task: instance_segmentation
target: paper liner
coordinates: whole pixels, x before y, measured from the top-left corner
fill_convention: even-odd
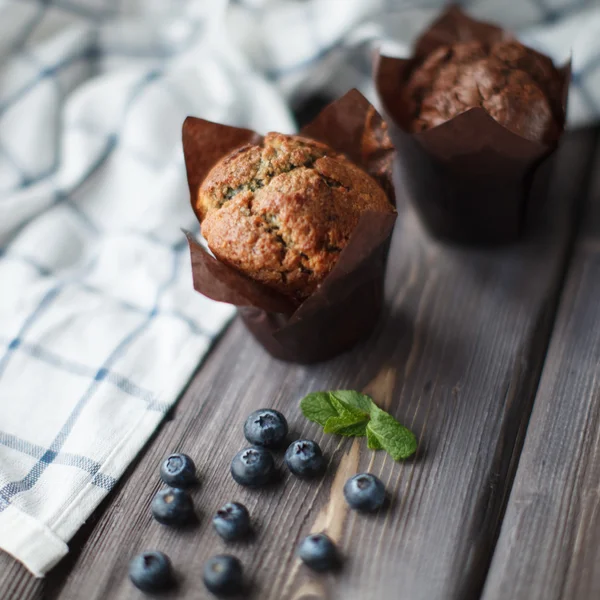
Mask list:
[[[533,188],[540,194],[546,194],[548,169],[539,169],[541,165],[553,160],[560,136],[551,144],[531,141],[516,134],[497,122],[482,107],[473,108],[436,127],[415,133],[409,131],[409,109],[403,91],[404,86],[412,71],[424,58],[439,46],[474,40],[489,43],[512,37],[509,33],[495,26],[473,20],[455,6],[450,6],[417,41],[412,59],[400,59],[376,55],[374,69],[375,84],[397,153],[396,158],[400,183],[429,231],[440,239],[456,242],[479,244],[494,244],[515,240],[524,231]],[[551,99],[562,107],[559,125],[561,135],[564,128],[570,71],[570,63],[556,71],[561,82],[559,98]]]
[[[215,300],[235,305],[247,327],[268,352],[279,359],[302,363],[309,363],[327,359],[348,349],[371,333],[377,321],[383,302],[383,283],[392,230],[397,214],[365,212],[331,272],[310,297],[298,306],[289,298],[254,280],[218,260],[188,234],[194,287],[199,292]],[[357,90],[353,90],[325,108],[314,121],[302,129],[300,135],[326,143],[335,150],[344,154],[375,178],[395,205],[392,169],[394,150],[387,133],[387,127],[377,112]],[[213,123],[188,116],[183,126],[183,145],[192,205],[194,207],[200,185],[212,167],[227,154],[245,144],[261,142],[262,137],[252,131]]]

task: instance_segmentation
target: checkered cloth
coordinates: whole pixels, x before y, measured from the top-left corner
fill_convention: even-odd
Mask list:
[[[355,86],[377,106],[377,101],[371,78],[372,49],[376,46],[382,48],[387,55],[402,57],[410,56],[413,41],[448,2],[444,0],[305,0],[282,2],[278,0],[237,0],[226,14],[229,32],[257,69],[278,86],[288,101],[294,105],[315,92],[336,98]],[[453,0],[473,17],[491,21],[514,31],[522,42],[550,56],[560,65],[572,57],[573,70],[568,109],[569,127],[592,123],[600,114],[600,0]]]
[[[105,0],[38,2],[16,1],[0,7],[0,376],[0,547],[22,561],[36,575],[43,574],[68,552],[66,543],[110,490],[171,407],[211,344],[232,314],[230,306],[209,301],[192,290],[188,245],[180,229],[198,229],[191,210],[181,147],[181,123],[190,114],[257,129],[293,131],[293,123],[279,94],[249,70],[242,59],[213,39],[218,7],[214,1],[177,5],[177,14],[156,14],[136,1],[118,11]]]
[[[257,130],[294,130],[284,100],[294,105],[315,91],[333,97],[357,86],[373,99],[369,75],[371,46],[381,40],[393,41],[395,52],[406,52],[417,32],[429,22],[442,2],[420,2],[418,10],[401,1],[334,0],[251,2],[164,0],[0,0],[0,547],[20,559],[36,576],[46,573],[68,550],[66,543],[112,487],[171,406],[217,334],[231,316],[230,307],[208,301],[192,291],[188,254],[180,228],[193,229],[180,145],[180,125],[188,113]],[[571,123],[586,123],[598,116],[600,98],[600,12],[581,0],[471,1],[474,14],[518,27],[523,40],[561,60],[573,49],[575,73],[569,116]]]

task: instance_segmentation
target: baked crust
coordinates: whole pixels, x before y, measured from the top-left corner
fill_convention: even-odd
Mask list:
[[[199,189],[195,208],[202,221],[201,231],[211,250],[217,258],[258,281],[299,301],[306,299],[332,269],[358,223],[361,214],[366,211],[395,212],[394,208],[383,190],[373,178],[342,155],[325,145],[310,139],[269,132],[260,145],[247,145],[226,156],[212,169]]]
[[[551,60],[513,40],[504,40],[488,46],[478,42],[467,42],[439,48],[428,56],[421,65],[414,70],[407,83],[406,92],[412,115],[411,130],[421,131],[437,126],[473,107],[482,107],[498,122],[512,131],[530,140],[549,143],[555,140],[560,132],[559,123],[561,108],[558,104],[560,96],[560,78]]]

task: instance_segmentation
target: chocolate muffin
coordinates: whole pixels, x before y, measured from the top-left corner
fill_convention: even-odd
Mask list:
[[[407,83],[406,92],[410,106],[412,119],[410,126],[412,131],[422,131],[436,126],[474,107],[482,107],[499,123],[515,133],[532,141],[551,143],[560,135],[562,108],[555,99],[560,97],[560,78],[551,60],[513,40],[504,40],[488,45],[478,42],[467,42],[440,47],[432,53],[412,73]]]
[[[195,208],[202,221],[201,231],[211,250],[218,259],[250,277],[299,302],[309,297],[332,269],[365,211],[396,212],[386,194],[374,179],[342,155],[321,143],[297,136],[268,133],[260,144],[245,146],[231,153],[214,166],[199,189]]]

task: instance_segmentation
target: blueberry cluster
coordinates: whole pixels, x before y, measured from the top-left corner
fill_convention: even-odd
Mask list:
[[[233,479],[240,485],[252,488],[264,486],[272,482],[277,471],[271,450],[284,447],[288,433],[288,425],[284,415],[273,409],[262,409],[251,413],[244,425],[244,435],[251,446],[239,451],[232,460],[230,470]],[[173,527],[183,527],[197,519],[189,489],[198,483],[195,463],[187,454],[177,453],[167,457],[160,466],[160,477],[168,487],[157,492],[151,503],[152,516],[161,524]],[[147,551],[132,558],[129,571],[130,579],[140,590],[151,593],[173,586],[175,578],[170,559],[160,551]],[[243,568],[238,558],[224,554],[211,557],[204,566],[203,580],[207,589],[217,595],[238,594],[243,588]],[[344,487],[344,497],[351,508],[364,512],[373,512],[381,509],[386,497],[384,485],[377,477],[368,472],[349,478]],[[314,478],[325,473],[326,461],[318,444],[312,440],[300,439],[291,443],[285,452],[284,463],[294,476],[304,479]],[[327,571],[335,568],[340,562],[334,542],[325,533],[313,533],[303,539],[297,550],[297,555],[307,566],[316,571]],[[239,540],[247,537],[251,530],[251,520],[247,508],[239,502],[228,502],[216,511],[212,521],[217,534],[227,542]]]
[[[252,413],[247,419],[244,426],[244,436],[253,445],[238,452],[231,463],[231,473],[234,480],[241,485],[252,487],[260,487],[271,482],[275,474],[275,461],[269,449],[280,448],[284,444],[288,433],[288,425],[284,415],[274,409],[261,409]],[[285,453],[285,464],[292,474],[302,478],[310,478],[318,476],[324,472],[326,463],[321,450],[317,443],[311,440],[298,440],[291,443]]]

